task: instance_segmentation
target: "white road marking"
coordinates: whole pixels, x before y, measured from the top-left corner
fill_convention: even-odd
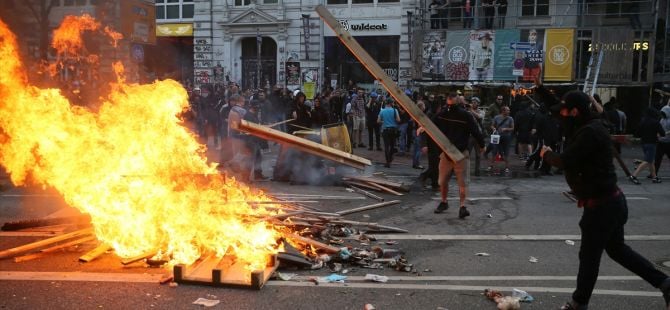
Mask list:
[[[473,291],[482,292],[486,289],[492,289],[502,291],[510,291],[510,287],[482,286],[454,285],[437,285],[415,284],[401,284],[379,283],[321,283],[317,286],[312,282],[269,281],[266,286],[314,287],[316,288],[323,287],[352,288],[379,289],[400,289],[423,290],[440,290],[463,291]],[[645,297],[659,297],[663,295],[657,291],[641,291],[611,290],[595,289],[592,294],[599,295],[632,296]],[[575,288],[549,287],[514,287],[531,293],[560,293],[571,294]]]
[[[40,281],[75,281],[98,282],[119,282],[142,283],[158,283],[162,276],[161,274],[140,274],[118,273],[106,273],[72,272],[31,272],[9,271],[0,271],[0,280],[17,280]]]
[[[2,194],[0,197],[61,197],[57,195],[43,194]]]
[[[23,231],[25,232],[19,231],[0,231],[0,237],[53,237],[58,235],[60,235],[52,232],[33,232]]]
[[[493,197],[469,197],[465,199],[469,201],[488,200],[513,200],[513,198],[504,196],[495,196]],[[457,197],[449,197],[446,199],[451,200],[459,200],[459,198]],[[438,201],[442,199],[439,197],[433,197],[432,200]]]
[[[378,240],[456,240],[494,241],[551,241],[580,240],[582,236],[578,235],[447,235],[395,234],[372,234],[367,236],[372,236]],[[670,241],[670,235],[626,235],[624,240],[631,241]],[[357,236],[353,236],[348,239],[353,239],[358,238]]]
[[[388,276],[389,281],[412,281],[416,282],[433,281],[576,281],[576,276]],[[637,276],[599,276],[598,281],[644,281],[643,279]],[[364,281],[366,280],[364,276],[347,276],[347,281]],[[310,276],[297,276],[291,279],[306,281],[310,279]]]
[[[33,272],[11,271],[0,271],[0,281],[63,281],[86,282],[113,282],[136,283],[157,283],[163,276],[159,274],[96,273],[80,272]],[[387,283],[351,282],[352,281],[365,281],[363,276],[349,276],[346,283],[322,283],[317,286],[312,282],[305,282],[310,278],[306,276],[301,276],[294,279],[304,282],[272,280],[265,284],[269,286],[308,287],[322,288],[327,287],[377,289],[401,289],[424,290],[481,291],[488,288],[503,291],[509,291],[510,286],[482,286],[437,284]],[[420,277],[404,276],[390,276],[389,281],[500,281],[504,280],[525,281],[574,281],[576,276],[424,276]],[[602,295],[656,297],[661,296],[660,292],[646,291],[610,290],[596,289],[593,294]],[[516,286],[516,288],[532,293],[563,293],[568,294],[573,292],[574,288],[554,287],[530,287]],[[631,276],[599,276],[598,281],[643,281],[639,277]]]

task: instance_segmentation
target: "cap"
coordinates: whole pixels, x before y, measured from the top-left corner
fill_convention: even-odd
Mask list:
[[[476,97],[472,97],[471,100],[472,101],[474,102],[475,100],[477,103],[481,103],[481,101],[478,97],[474,96]]]
[[[503,96],[501,95],[497,95],[496,99],[503,99]]]
[[[196,91],[200,91],[201,89],[198,87],[196,87],[192,90]]]
[[[378,94],[375,92],[371,92],[370,95],[370,97],[374,98],[378,97]]]
[[[300,90],[298,89],[297,89],[293,91],[293,95],[294,97],[298,95],[299,92],[300,94]]]
[[[412,95],[412,91],[410,89],[406,89],[405,92],[405,93],[407,96],[411,96]]]
[[[462,95],[462,92],[460,90],[456,90],[456,92],[458,95]]]

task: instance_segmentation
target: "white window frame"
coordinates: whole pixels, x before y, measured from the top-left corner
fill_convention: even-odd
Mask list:
[[[171,22],[186,21],[193,21],[194,17],[188,18],[183,17],[184,12],[183,11],[184,5],[191,5],[195,6],[195,0],[180,0],[177,2],[168,2],[168,0],[162,0],[162,2],[158,3],[155,2],[156,10],[160,9],[164,9],[164,18],[160,19],[157,17],[157,21],[167,21]],[[179,18],[167,18],[167,8],[170,6],[179,6]],[[195,14],[195,7],[194,9],[194,16]]]
[[[543,17],[550,16],[550,11],[549,13],[551,2],[550,0],[546,0],[548,4],[543,4],[540,6],[546,6],[547,8],[547,14],[538,15],[538,2],[544,0],[529,0],[534,2],[533,6],[532,4],[533,10],[533,14],[525,15],[524,14],[524,8],[529,6],[531,5],[525,6],[523,4],[524,0],[521,0],[521,12],[519,12],[519,16],[524,17]]]

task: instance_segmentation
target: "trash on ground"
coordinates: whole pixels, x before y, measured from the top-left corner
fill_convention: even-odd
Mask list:
[[[365,280],[376,282],[386,283],[390,279],[386,276],[384,276],[373,274],[366,274],[365,276]]]
[[[289,281],[297,275],[298,274],[292,273],[286,273],[276,272],[276,276],[281,280],[285,281]]]
[[[334,263],[331,265],[329,265],[329,268],[332,272],[337,273],[341,271],[342,271],[343,267],[344,266],[340,263]]]
[[[480,253],[475,253],[475,256],[481,256],[486,257],[490,256],[490,254],[485,252],[478,252]]]
[[[336,274],[331,274],[331,275],[324,277],[319,277],[317,278],[317,282],[322,283],[344,283],[344,280],[348,277]]]
[[[537,263],[539,261],[538,258],[531,256],[530,255],[529,262],[533,263]]]
[[[366,304],[364,307],[364,310],[374,310],[377,309],[373,306],[375,305],[370,304]]]
[[[487,216],[489,218],[493,218],[492,214],[490,213],[488,213]]]
[[[567,240],[564,242],[568,245],[573,246],[575,245],[575,242],[571,240]]]
[[[486,298],[496,303],[499,310],[516,310],[520,309],[519,299],[512,296],[505,296],[499,291],[495,290],[485,289],[484,294]]]
[[[174,288],[178,287],[178,283],[174,282],[170,282],[168,285],[169,287]]]
[[[534,299],[530,294],[529,294],[525,291],[514,288],[512,296],[515,298],[518,298],[520,302],[525,302],[529,303],[535,300]]]
[[[220,303],[220,300],[214,300],[203,298],[198,298],[197,300],[192,303],[196,305],[201,305],[205,307],[211,307],[215,306]]]

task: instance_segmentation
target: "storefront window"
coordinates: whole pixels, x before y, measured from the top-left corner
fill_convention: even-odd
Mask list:
[[[158,20],[165,19],[173,20],[186,19],[192,19],[194,15],[194,7],[193,0],[155,0],[156,10],[156,17]]]
[[[325,53],[325,76],[330,76],[335,73],[338,78],[338,85],[345,85],[350,80],[355,83],[360,84],[370,84],[374,82],[374,78],[346,47],[341,43],[337,37],[324,37]],[[357,36],[355,38],[359,43],[381,67],[386,72],[392,75],[391,78],[397,81],[399,66],[399,36]]]
[[[327,4],[332,5],[343,4],[347,5],[346,4],[349,2],[346,0],[328,0]]]
[[[352,0],[352,4],[368,4],[373,3],[373,0]]]

